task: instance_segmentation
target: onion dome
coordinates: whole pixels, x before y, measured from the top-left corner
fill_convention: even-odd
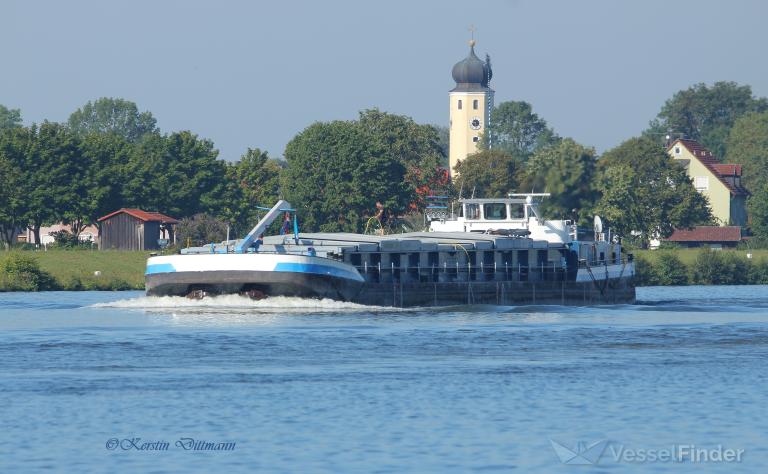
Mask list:
[[[476,55],[474,50],[475,42],[470,40],[470,52],[467,57],[453,66],[452,73],[453,78],[457,85],[454,91],[484,90],[487,89],[492,73],[490,63],[480,60]]]

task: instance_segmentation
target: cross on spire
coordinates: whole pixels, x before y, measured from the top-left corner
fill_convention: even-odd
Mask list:
[[[471,47],[475,47],[474,46],[476,43],[474,36],[476,29],[477,28],[473,25],[475,24],[471,24],[468,30],[471,34],[471,39],[469,43]]]

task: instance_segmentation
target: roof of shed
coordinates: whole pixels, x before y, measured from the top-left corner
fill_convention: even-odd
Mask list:
[[[738,242],[742,240],[741,231],[741,227],[737,226],[698,226],[691,229],[676,229],[671,236],[663,240],[674,242]]]
[[[156,212],[144,211],[140,209],[130,208],[122,208],[98,219],[97,221],[101,222],[121,213],[124,213],[145,222],[158,222],[168,224],[174,224],[178,223],[178,220],[172,217]]]

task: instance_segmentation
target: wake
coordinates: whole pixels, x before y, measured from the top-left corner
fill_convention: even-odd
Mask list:
[[[245,296],[235,295],[218,295],[197,299],[193,299],[177,296],[144,296],[140,297],[93,304],[92,308],[111,308],[156,310],[213,309],[249,309],[271,311],[305,312],[309,310],[318,312],[361,311],[401,311],[401,309],[375,306],[368,306],[354,303],[337,301],[329,299],[313,299],[293,297],[276,296],[257,300]]]

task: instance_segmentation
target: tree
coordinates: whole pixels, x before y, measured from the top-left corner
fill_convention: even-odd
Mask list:
[[[542,192],[548,192],[553,195],[542,202],[541,208],[545,215],[552,216],[572,216],[574,209],[583,217],[589,215],[596,199],[596,193],[594,187],[594,178],[596,166],[596,155],[594,149],[582,146],[571,139],[567,138],[554,145],[539,150],[532,155],[528,162],[526,170],[525,189],[530,189]]]
[[[207,214],[203,213],[181,219],[178,225],[177,232],[177,239],[184,245],[201,246],[210,243],[223,241],[226,237],[227,224],[226,223]]]
[[[27,132],[23,169],[25,173],[26,197],[28,206],[27,225],[34,234],[36,242],[40,242],[40,228],[45,224],[66,220],[68,213],[78,214],[81,208],[87,205],[85,174],[87,170],[87,163],[82,159],[79,140],[63,125],[46,121],[38,127],[33,125]]]
[[[543,147],[556,143],[559,139],[556,133],[548,126],[546,121],[533,112],[530,104],[523,101],[508,101],[501,103],[492,110],[489,124],[481,139],[480,145],[482,149],[499,149],[513,155],[526,159],[534,152]]]
[[[672,285],[684,285],[688,284],[688,274],[686,266],[679,258],[676,253],[661,251],[657,258],[654,270],[656,280],[655,284],[667,286]]]
[[[21,114],[19,109],[9,109],[0,103],[0,130],[7,129],[16,128],[20,128],[22,125],[22,119]]]
[[[71,114],[68,120],[68,125],[76,134],[100,133],[115,134],[130,142],[135,142],[145,135],[151,133],[157,133],[156,120],[150,112],[139,112],[136,103],[118,98],[108,98],[104,97],[92,102],[88,102],[81,108]]]
[[[439,142],[439,146],[441,150],[443,156],[441,166],[447,170],[449,167],[449,163],[448,156],[449,158],[450,135],[450,131],[448,127],[441,125],[431,125],[438,133]]]
[[[269,158],[268,152],[249,148],[239,161],[226,164],[225,198],[221,200],[221,208],[217,211],[232,227],[232,231],[238,234],[242,234],[248,231],[258,220],[263,211],[258,210],[256,206],[270,207],[276,203],[280,196],[280,173],[282,169],[282,165],[279,161]]]
[[[755,98],[749,85],[740,86],[734,82],[720,81],[709,87],[703,83],[696,84],[675,94],[667,100],[655,119],[650,124],[650,128],[644,133],[653,138],[659,138],[671,132],[672,137],[681,134],[686,138],[699,141],[721,159],[727,155],[726,142],[730,128],[739,117],[749,112],[759,112],[768,110],[768,98]]]
[[[373,134],[370,127],[353,121],[336,121],[327,123],[316,123],[306,128],[289,142],[284,153],[287,165],[281,177],[282,188],[287,199],[298,210],[301,226],[306,229],[330,232],[337,231],[362,231],[378,200],[395,215],[402,213],[414,198],[412,185],[406,182],[407,171],[402,157],[396,158],[378,134]]]
[[[464,197],[473,195],[477,197],[491,198],[498,197],[506,197],[508,193],[516,190],[524,177],[523,172],[523,164],[520,158],[501,150],[484,150],[469,156],[464,160],[459,161],[455,168],[458,174],[454,185]]]
[[[761,240],[768,241],[768,188],[763,186],[750,196],[747,203],[749,216],[749,223],[751,231]]]
[[[737,120],[730,132],[728,139],[728,162],[743,165],[743,183],[751,192],[757,192],[768,183],[768,112],[748,113]]]
[[[416,124],[410,117],[386,113],[375,108],[360,111],[358,123],[367,135],[380,146],[389,158],[400,162],[406,170],[405,182],[416,199],[411,202],[409,207],[414,210],[422,210],[425,204],[424,197],[433,189],[443,183],[445,174],[443,166],[447,159],[442,143],[439,130],[430,125]]]
[[[131,155],[131,145],[119,135],[91,133],[83,137],[80,144],[81,158],[85,164],[85,171],[83,176],[84,194],[81,204],[70,209],[64,214],[65,220],[70,224],[73,234],[78,235],[87,225],[97,223],[98,218],[122,207],[122,187],[125,179],[124,172],[124,167]]]
[[[15,163],[5,155],[3,151],[5,139],[0,135],[0,183],[3,183],[0,187],[0,236],[7,250],[13,244],[17,230],[27,227],[25,218],[28,211],[24,193],[23,174],[17,163]]]
[[[218,153],[210,140],[202,139],[188,131],[183,131],[164,136],[154,134],[148,135],[140,142],[133,146],[130,158],[125,168],[125,179],[122,198],[125,205],[163,212],[179,218],[218,209],[225,170],[224,162],[216,160]]]
[[[601,196],[596,206],[596,212],[608,219],[609,226],[621,235],[629,236],[632,231],[639,233],[639,240],[645,245],[651,237],[669,237],[675,228],[689,228],[696,225],[712,223],[712,217],[706,198],[696,191],[684,169],[674,162],[656,142],[648,138],[632,138],[604,154],[598,162],[598,190]]]

